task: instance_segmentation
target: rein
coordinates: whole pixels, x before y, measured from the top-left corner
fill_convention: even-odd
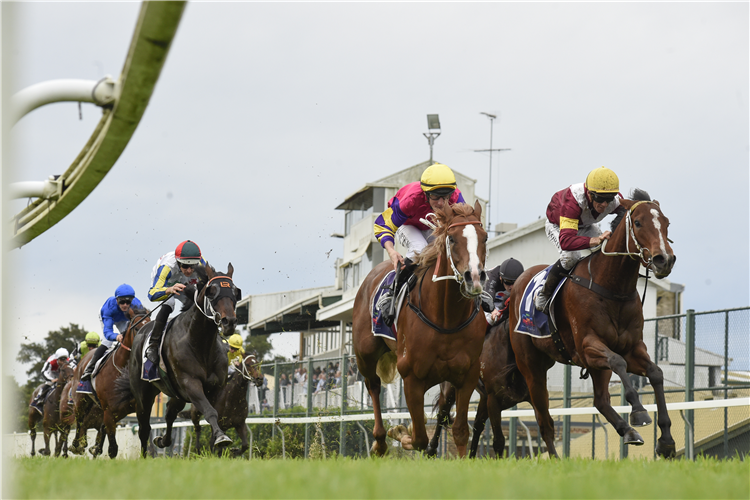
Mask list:
[[[474,301],[475,306],[471,314],[468,319],[455,328],[449,329],[444,328],[436,324],[426,317],[421,308],[421,291],[424,279],[424,274],[421,279],[418,290],[418,300],[419,306],[415,306],[410,300],[407,300],[407,304],[412,311],[416,314],[421,321],[440,333],[447,334],[455,333],[467,327],[476,317],[480,308],[480,299],[481,295],[477,297],[465,293],[463,285],[465,279],[458,271],[453,261],[449,239],[451,235],[446,235],[446,256],[454,275],[449,275],[438,277],[437,274],[441,261],[442,253],[438,254],[432,279],[432,283],[444,280],[453,280],[457,282],[461,295]],[[451,224],[448,229],[459,226],[463,226],[476,224],[481,225],[481,221],[465,221]]]
[[[200,306],[199,301],[199,293],[196,287],[194,296],[193,298],[194,302],[198,308],[207,318],[212,319],[218,327],[221,323],[221,316],[214,308],[210,300],[205,293],[203,295],[203,307]],[[203,292],[207,289],[211,282],[216,279],[226,279],[233,283],[232,278],[228,276],[216,276],[210,279],[203,288]],[[210,315],[207,311],[211,311]]]
[[[633,226],[631,222],[631,215],[635,209],[637,207],[642,204],[654,203],[651,201],[646,201],[642,200],[637,202],[627,211],[625,219],[626,227],[626,252],[606,252],[606,245],[609,240],[605,240],[602,244],[601,249],[601,254],[608,256],[628,256],[635,261],[637,256],[648,270],[653,263],[651,255],[652,252],[647,247],[641,247],[635,236]],[[638,252],[631,252],[629,248],[629,243],[631,238],[633,239],[636,249],[637,247]],[[645,251],[648,251],[649,257],[647,261],[645,255]]]
[[[254,361],[255,359],[256,358],[252,355],[248,355],[243,358],[243,360],[241,364],[241,368],[239,371],[243,378],[244,378],[249,381],[253,381],[254,378],[250,375],[249,370],[246,365],[245,362],[248,358],[253,358]],[[257,366],[261,364],[256,362],[251,366]]]

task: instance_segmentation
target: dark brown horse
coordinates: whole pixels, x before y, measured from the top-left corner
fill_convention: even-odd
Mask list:
[[[55,452],[55,456],[59,456],[63,445],[63,440],[58,437],[61,422],[60,417],[60,398],[66,383],[72,378],[74,369],[68,363],[62,362],[60,365],[58,378],[54,387],[46,398],[43,404],[43,415],[40,415],[35,409],[30,406],[34,399],[42,388],[44,384],[39,385],[32,394],[29,405],[28,422],[29,433],[31,438],[32,444],[31,456],[35,455],[36,424],[41,420],[43,428],[45,447],[39,450],[39,453],[46,456],[50,455],[50,450],[49,443],[51,434],[54,432],[56,437]]]
[[[116,440],[116,425],[122,418],[135,411],[135,399],[122,400],[116,392],[115,381],[127,367],[134,338],[141,327],[150,322],[148,309],[130,307],[126,313],[130,321],[121,342],[99,370],[93,380],[99,405],[94,404],[93,398],[88,395],[77,395],[75,407],[76,430],[75,447],[81,435],[85,437],[86,423],[91,420],[90,413],[101,414],[100,423],[102,427],[101,432],[105,432],[108,439],[108,456],[113,459],[117,456],[119,449]],[[82,374],[90,359],[88,355],[81,360],[80,369]]]
[[[515,357],[510,344],[508,321],[503,321],[491,328],[485,338],[482,353],[479,358],[481,383],[477,385],[477,391],[481,394],[474,423],[469,457],[475,459],[480,438],[485,426],[485,422],[489,417],[493,432],[493,447],[496,458],[503,458],[505,439],[502,428],[502,411],[512,407],[523,401],[530,401],[528,389],[524,380],[515,363]],[[437,426],[427,450],[428,455],[436,454],[442,427],[448,426],[451,421],[450,410],[455,401],[455,387],[444,381],[436,404],[437,414]]]
[[[626,211],[612,222],[613,233],[600,250],[577,264],[552,305],[562,342],[573,363],[588,370],[593,382],[595,407],[613,426],[626,444],[643,445],[643,439],[632,426],[649,425],[651,421],[627,375],[631,373],[648,377],[654,390],[658,413],[658,424],[662,433],[656,446],[657,454],[666,457],[674,456],[675,447],[663,389],[663,375],[661,369],[650,360],[643,338],[643,309],[636,288],[640,268],[643,264],[660,279],[669,275],[676,259],[670,246],[667,231],[669,222],[656,201],[620,200]],[[514,331],[510,335],[517,364],[526,381],[539,426],[550,456],[558,456],[554,444],[554,424],[549,412],[546,372],[555,362],[568,363],[551,338],[535,338]],[[625,389],[625,397],[632,407],[629,425],[611,406],[608,385],[613,372],[618,375]],[[517,281],[510,298],[510,325],[514,330],[519,321],[519,308],[525,287],[544,266],[535,266],[523,273]],[[650,199],[646,193],[637,190],[633,197]],[[589,289],[589,280],[595,284]]]
[[[428,444],[424,415],[424,393],[432,386],[448,380],[457,390],[457,412],[453,427],[453,436],[460,455],[465,456],[469,433],[467,416],[469,401],[479,377],[479,358],[486,328],[486,320],[480,312],[479,299],[486,276],[483,266],[486,254],[486,234],[481,224],[481,207],[478,202],[473,207],[459,203],[442,211],[436,210],[439,224],[434,233],[435,240],[416,258],[416,285],[397,319],[397,342],[372,335],[371,299],[383,277],[393,268],[390,262],[382,262],[370,272],[358,290],[353,309],[353,344],[359,370],[364,377],[372,402],[375,417],[373,451],[382,456],[387,448],[380,406],[381,378],[386,384],[393,380],[396,367],[403,380],[405,397],[412,418],[413,434],[400,438],[405,449],[425,450]]]
[[[67,442],[71,427],[76,423],[75,407],[79,399],[86,398],[85,394],[79,394],[76,390],[85,366],[79,364],[74,371],[73,377],[65,384],[60,400],[61,436],[63,443],[63,455],[67,456],[68,447]],[[83,454],[88,444],[86,431],[92,428],[97,429],[97,436],[94,444],[88,451],[95,457],[101,454],[103,445],[104,435],[102,428],[102,409],[96,408],[87,414],[82,427],[83,431],[82,435],[76,437],[69,449],[72,454]],[[93,355],[94,350],[90,350],[82,359],[82,362]]]
[[[226,274],[216,272],[211,266],[199,267],[195,270],[205,285],[187,309],[175,318],[170,330],[165,333],[162,352],[167,371],[159,381],[148,382],[141,379],[142,367],[142,347],[153,323],[147,325],[137,334],[132,347],[134,354],[130,358],[128,366],[131,395],[120,394],[120,398],[135,396],[142,456],[147,456],[150,432],[150,414],[155,397],[161,392],[169,396],[166,412],[166,431],[164,435],[155,437],[152,443],[160,449],[172,445],[172,425],[178,414],[188,402],[197,407],[211,425],[215,446],[228,446],[232,441],[219,427],[217,413],[213,405],[227,379],[228,361],[225,349],[220,341],[219,324],[223,335],[228,336],[233,333],[237,322],[235,308],[240,293],[232,281],[233,267],[230,263]]]
[[[262,387],[264,379],[258,368],[258,364],[254,355],[246,355],[237,370],[231,377],[220,393],[214,405],[219,417],[219,425],[223,432],[234,427],[241,440],[241,448],[234,448],[230,450],[233,457],[242,456],[248,449],[248,441],[246,421],[248,413],[248,404],[247,397],[249,382],[253,382],[256,387]],[[201,430],[200,421],[202,415],[196,407],[192,406],[190,410],[182,412],[178,415],[184,418],[189,418],[193,421],[196,437],[196,450],[200,441]],[[212,454],[214,450],[214,443],[212,438],[208,444]],[[219,455],[223,455],[224,449],[219,448]]]

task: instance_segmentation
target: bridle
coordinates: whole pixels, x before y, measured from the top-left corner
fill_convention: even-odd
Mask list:
[[[127,329],[133,329],[151,315],[151,311],[147,313],[137,314],[132,320],[131,318],[131,323]],[[115,351],[111,356],[112,363],[119,373],[122,374],[123,370],[115,364]],[[131,348],[126,346],[121,342],[120,342],[117,349],[122,348],[131,353]],[[139,316],[143,316],[141,319],[134,323],[134,320]],[[137,334],[137,330],[134,334]]]
[[[249,381],[253,382],[255,378],[250,375],[249,370],[245,362],[249,358],[255,359],[254,355],[251,354],[244,357],[239,371],[243,378]],[[258,366],[262,364],[256,362],[251,366]]]
[[[432,280],[434,282],[445,280],[453,280],[457,282],[459,286],[460,292],[465,298],[474,299],[477,297],[467,294],[464,289],[463,285],[465,281],[464,277],[460,274],[455,265],[452,257],[450,241],[449,242],[450,235],[446,234],[446,243],[445,241],[447,259],[453,272],[453,275],[439,276],[438,278],[437,273],[440,266],[440,261],[442,254],[438,254],[438,256]],[[481,221],[465,221],[451,224],[448,228],[449,231],[452,227],[471,225],[481,225]]]
[[[202,289],[203,297],[203,306],[201,307],[199,300],[199,293],[197,289],[195,291],[195,295],[193,299],[198,308],[207,318],[212,319],[218,327],[221,323],[221,315],[215,310],[211,299],[208,298],[206,292],[211,282],[217,279],[224,279],[229,281],[226,287],[223,282],[220,283],[221,287],[234,289],[234,285],[231,277],[223,275],[217,275],[210,279]],[[218,300],[222,294],[218,294],[215,300]],[[232,294],[233,300],[236,300],[233,292]]]
[[[653,201],[637,201],[626,213],[625,219],[626,229],[626,252],[606,252],[606,245],[609,240],[605,240],[602,244],[601,249],[601,254],[608,256],[627,256],[634,260],[640,259],[641,263],[647,270],[652,269],[653,261],[653,256],[651,251],[646,247],[641,246],[635,236],[631,215],[635,208],[642,204],[654,203]],[[631,252],[629,246],[631,237],[638,252]],[[646,260],[646,252],[648,252],[649,257]]]

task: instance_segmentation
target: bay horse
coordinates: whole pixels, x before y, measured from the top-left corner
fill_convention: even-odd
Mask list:
[[[546,373],[555,362],[574,364],[585,368],[591,374],[594,390],[594,405],[624,439],[625,444],[643,445],[644,440],[632,426],[650,425],[651,420],[627,374],[631,373],[648,377],[655,393],[658,423],[661,433],[656,446],[656,453],[663,457],[674,457],[675,444],[671,434],[671,421],[667,412],[662,371],[649,357],[643,338],[643,309],[636,287],[641,265],[654,272],[658,279],[669,275],[676,260],[667,235],[669,222],[657,201],[652,201],[645,191],[634,190],[631,200],[619,200],[624,210],[612,223],[612,233],[601,249],[578,263],[570,273],[552,305],[559,333],[568,356],[560,352],[551,338],[535,338],[514,331],[519,319],[519,309],[525,287],[545,266],[535,266],[525,271],[518,279],[510,297],[511,342],[518,368],[526,380],[537,421],[550,456],[558,457],[554,444],[554,425],[549,409]],[[632,407],[629,425],[611,406],[608,385],[613,372],[618,375],[625,390],[625,398]]]
[[[152,444],[160,448],[169,447],[172,442],[171,430],[174,420],[188,401],[198,408],[212,427],[212,438],[217,446],[227,446],[232,440],[219,428],[218,415],[213,405],[227,378],[228,362],[226,351],[219,338],[219,324],[223,335],[228,336],[234,332],[237,322],[235,307],[240,295],[232,280],[233,267],[230,263],[226,274],[217,272],[209,265],[197,267],[195,271],[204,285],[187,308],[175,318],[170,329],[164,333],[162,356],[168,372],[158,381],[150,382],[141,380],[143,344],[154,323],[147,324],[138,332],[132,346],[135,355],[131,356],[128,365],[130,389],[135,397],[142,456],[146,457],[151,426],[149,421],[154,399],[161,391],[169,397],[166,412],[166,431],[164,435],[155,437]],[[120,393],[121,398],[131,396]]]
[[[95,457],[101,454],[103,445],[104,435],[102,428],[102,409],[96,408],[87,414],[82,426],[83,433],[80,438],[77,433],[70,448],[67,443],[71,427],[76,423],[75,408],[78,400],[87,396],[76,392],[80,378],[86,365],[79,364],[75,369],[72,377],[65,385],[60,400],[61,436],[63,440],[63,456],[67,456],[67,451],[79,455],[84,453],[87,446],[87,437],[85,432],[92,428],[97,429],[97,436],[94,444],[88,451]],[[93,357],[93,349],[81,358],[81,363]]]
[[[85,440],[86,422],[90,420],[89,414],[100,414],[99,425],[101,426],[100,433],[105,433],[108,440],[108,456],[112,459],[116,458],[119,450],[116,440],[116,425],[122,418],[135,411],[136,407],[134,397],[122,401],[115,387],[115,381],[127,367],[131,352],[131,348],[136,333],[145,325],[150,322],[150,311],[145,308],[135,308],[131,307],[125,312],[130,320],[122,340],[101,367],[95,377],[97,405],[92,396],[87,394],[77,395],[75,407],[76,435],[73,445],[77,446],[79,438]],[[88,355],[81,360],[80,369],[82,374],[90,359]]]
[[[503,458],[505,446],[505,439],[502,427],[502,411],[510,408],[524,401],[530,402],[529,392],[524,379],[516,366],[514,353],[511,348],[508,321],[506,320],[490,328],[485,338],[482,352],[479,359],[480,365],[480,382],[475,389],[481,394],[474,423],[469,458],[476,458],[479,441],[484,430],[486,421],[489,417],[493,433],[493,448],[496,458]],[[427,450],[428,455],[436,455],[442,427],[448,427],[451,421],[450,411],[455,401],[455,388],[447,382],[443,382],[435,407],[437,411],[437,425]]]
[[[56,438],[55,449],[55,456],[59,456],[62,448],[63,442],[59,435],[61,421],[60,418],[60,398],[63,391],[63,388],[73,375],[73,367],[65,362],[61,362],[60,365],[58,379],[50,393],[46,398],[43,404],[43,415],[41,415],[33,408],[29,406],[28,411],[28,426],[32,444],[31,456],[35,456],[35,449],[36,427],[37,423],[42,422],[45,447],[39,450],[39,454],[49,456],[51,452],[49,444],[51,434],[55,433]],[[34,391],[29,402],[30,405],[44,384],[40,384]]]
[[[262,387],[264,379],[258,368],[258,364],[254,355],[250,354],[244,357],[238,371],[234,373],[220,392],[214,405],[219,417],[219,425],[222,431],[234,428],[241,440],[241,447],[230,449],[233,457],[242,456],[248,449],[248,439],[246,421],[248,413],[248,404],[247,397],[249,382],[253,382],[256,387]],[[201,428],[200,421],[202,415],[196,407],[192,406],[190,410],[181,412],[179,416],[185,418],[190,418],[194,426],[196,437],[196,446],[200,443]],[[209,448],[213,454],[214,448],[214,443],[212,438],[209,442]],[[224,449],[220,447],[218,455],[222,456]]]
[[[453,436],[460,456],[465,456],[469,433],[467,415],[470,398],[479,377],[479,359],[487,323],[480,311],[480,298],[486,276],[484,269],[487,234],[481,225],[481,207],[477,201],[473,207],[460,203],[435,212],[438,223],[434,230],[434,241],[415,258],[417,284],[405,302],[395,324],[398,333],[396,341],[373,335],[370,305],[380,282],[393,267],[390,261],[380,263],[369,273],[358,290],[353,307],[353,345],[359,371],[363,376],[372,401],[375,420],[372,451],[381,457],[387,450],[386,433],[382,420],[380,402],[381,380],[385,383],[392,381],[397,368],[403,380],[405,397],[412,420],[413,434],[400,437],[404,449],[425,450],[428,444],[424,414],[424,393],[432,386],[448,380],[456,389],[457,411],[453,426]]]

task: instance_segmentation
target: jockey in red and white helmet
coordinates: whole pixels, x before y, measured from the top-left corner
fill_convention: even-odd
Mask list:
[[[157,365],[159,358],[158,348],[168,318],[175,306],[175,300],[179,300],[183,304],[192,299],[191,292],[198,284],[198,277],[194,270],[199,266],[206,266],[206,262],[203,258],[200,249],[197,244],[190,240],[186,240],[179,244],[174,252],[170,252],[162,256],[153,268],[151,277],[152,283],[148,296],[151,301],[163,303],[155,319],[150,341],[146,353],[148,360]],[[189,290],[184,290],[189,286]]]

